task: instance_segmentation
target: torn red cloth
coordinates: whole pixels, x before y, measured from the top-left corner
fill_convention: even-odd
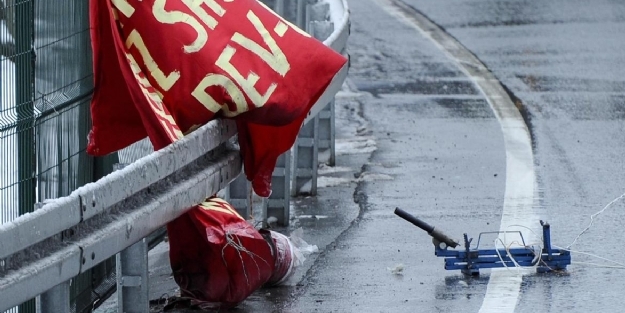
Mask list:
[[[148,135],[156,150],[162,148],[196,127],[220,116],[237,119],[241,149],[247,178],[252,181],[255,193],[267,197],[270,192],[270,179],[278,156],[292,146],[306,114],[347,60],[340,55],[281,18],[256,0],[102,0],[91,2],[92,42],[94,54],[95,90],[91,105],[93,125],[89,140],[88,152],[94,155],[104,155],[123,148]]]

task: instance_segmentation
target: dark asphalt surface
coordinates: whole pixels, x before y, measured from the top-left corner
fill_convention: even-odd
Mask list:
[[[363,108],[378,146],[364,169],[391,175],[394,180],[360,184],[359,189],[366,197],[357,226],[351,228],[341,240],[345,247],[320,260],[313,282],[293,307],[302,312],[322,311],[349,312],[454,312],[490,311],[482,306],[489,274],[472,281],[442,270],[442,264],[435,258],[428,237],[393,216],[392,209],[398,205],[457,235],[498,229],[505,173],[505,153],[498,124],[488,106],[464,75],[434,46],[419,33],[385,14],[374,1],[351,1],[353,31],[349,47],[354,66],[349,77],[361,91],[371,93]],[[569,245],[589,222],[589,217],[625,192],[623,170],[625,83],[622,76],[625,66],[625,3],[610,1],[558,1],[547,3],[539,1],[424,1],[406,0],[453,36],[479,58],[509,90],[526,117],[532,138],[537,179],[534,208],[553,225],[553,243],[562,246]],[[575,263],[565,275],[525,275],[515,312],[620,312],[625,305],[623,270]],[[620,200],[596,218],[593,226],[572,248],[623,263],[625,253],[620,247],[623,235],[625,205]],[[597,258],[573,253],[573,261],[617,265]],[[402,277],[391,276],[386,268],[402,262],[406,268]]]
[[[479,232],[499,230],[506,182],[506,155],[501,126],[483,94],[445,52],[406,21],[387,13],[389,0],[350,0],[352,30],[349,47],[352,63],[348,87],[337,97],[338,166],[323,168],[318,197],[294,199],[292,225],[285,233],[303,226],[306,241],[319,246],[320,253],[311,255],[290,286],[259,290],[233,312],[500,312],[484,304],[491,272],[485,270],[479,278],[468,278],[457,272],[443,270],[443,260],[435,257],[429,235],[392,214],[397,206],[460,238],[464,232],[476,238]],[[536,178],[533,209],[552,224],[552,243],[567,247],[590,222],[590,217],[625,192],[624,134],[625,130],[625,1],[588,1],[404,0],[444,29],[483,62],[506,88],[526,118],[532,141]],[[514,312],[623,312],[625,305],[625,270],[575,263],[562,275],[524,274]],[[621,246],[623,238],[625,199],[606,209],[572,248],[624,263],[625,253]],[[152,298],[176,292],[167,268],[166,249],[153,256]],[[619,266],[590,256],[573,254],[573,261]]]
[[[616,1],[456,1],[448,2],[405,0],[444,28],[478,57],[519,100],[527,111],[534,147],[538,197],[535,202],[541,213],[541,217],[552,222],[555,244],[566,246],[589,224],[589,217],[625,192],[625,183],[623,155],[624,143],[625,81],[623,77],[625,66],[625,3]],[[570,276],[560,278],[526,277],[516,312],[558,312],[565,310],[572,312],[621,312],[625,306],[623,269],[594,268],[583,264],[576,264],[569,269]],[[624,263],[625,253],[620,247],[623,237],[625,204],[620,200],[596,218],[595,224],[572,248]],[[610,264],[599,259],[573,253],[574,261]]]

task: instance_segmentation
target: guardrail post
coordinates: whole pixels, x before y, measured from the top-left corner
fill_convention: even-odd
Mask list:
[[[294,196],[303,193],[307,193],[315,196],[317,192],[317,183],[319,156],[319,148],[325,148],[330,150],[329,163],[334,164],[335,157],[334,138],[334,112],[333,101],[300,130],[293,154],[294,160],[293,176],[292,180],[291,193]],[[304,17],[304,24],[306,31],[319,40],[323,40],[329,36],[333,30],[333,23],[326,21],[329,15],[329,3],[316,3],[311,5],[306,5]],[[322,141],[320,136],[322,133],[324,136]],[[321,126],[324,127],[322,132]],[[310,182],[310,186],[306,185]]]
[[[320,161],[325,162],[330,166],[334,166],[336,162],[335,133],[335,102],[333,99],[319,114],[319,150],[324,150],[328,153],[321,152]],[[334,30],[334,23],[325,20],[329,14],[329,3],[319,3],[311,6],[309,12],[310,20],[308,30],[312,36],[320,40],[324,40],[330,36]]]
[[[116,255],[117,275],[118,313],[149,313],[149,294],[148,271],[148,246],[145,238]]]
[[[67,281],[56,286],[44,293],[40,295],[39,303],[37,312],[42,313],[51,313],[66,312],[70,312],[70,283],[71,282]]]
[[[284,0],[275,0],[274,9],[274,10],[278,15],[283,16],[285,15],[285,5]]]
[[[306,5],[309,0],[297,0],[296,13],[295,24],[301,28],[305,30],[305,25],[306,25],[305,21],[306,15]]]
[[[252,194],[251,188],[251,184],[246,178],[244,173],[241,173],[227,188],[226,197],[225,199],[231,204],[244,219],[248,219],[250,217],[252,210],[252,200],[250,197]]]
[[[261,216],[263,227],[267,227],[267,219],[270,215],[278,219],[277,224],[284,226],[288,226],[290,217],[289,206],[290,197],[291,165],[291,151],[287,151],[279,157],[272,175],[272,193],[268,199],[263,198],[261,205]],[[253,208],[254,203],[252,197],[253,193],[251,183],[246,179],[244,174],[241,174],[236,180],[232,182],[228,188],[228,196],[227,201],[236,208],[238,213],[246,219],[250,218]]]
[[[320,161],[324,162],[333,167],[336,163],[336,152],[335,137],[336,133],[335,128],[335,102],[333,99],[319,114],[319,149],[327,151],[327,153],[321,152]]]
[[[317,115],[308,123],[303,126],[300,131],[293,150],[293,173],[291,181],[291,195],[293,196],[304,193],[316,195],[317,189],[318,157],[319,131],[319,116]],[[310,181],[310,188],[305,188],[305,185]]]
[[[272,193],[269,198],[263,202],[263,226],[266,227],[268,218],[273,217],[277,218],[277,224],[288,227],[290,219],[290,206],[291,184],[291,174],[292,152],[289,150],[281,155],[278,159],[272,177]]]

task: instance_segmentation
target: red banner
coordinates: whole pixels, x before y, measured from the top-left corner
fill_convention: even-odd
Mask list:
[[[259,195],[268,196],[270,192],[270,179],[277,157],[291,147],[307,113],[335,75],[346,62],[344,58],[278,16],[255,0],[90,0],[95,90],[91,105],[93,125],[89,138],[88,152],[94,155],[103,155],[119,150],[147,136],[158,150],[181,138],[185,134],[217,117],[236,118],[246,175]],[[291,245],[287,238],[276,233],[256,230],[237,214],[231,206],[220,199],[212,198],[168,224],[171,266],[183,297],[188,297],[203,307],[229,307],[237,304],[262,285],[280,283],[292,273],[295,262]]]
[[[270,179],[277,157],[292,146],[307,112],[345,63],[346,59],[277,15],[255,0],[103,0],[91,2],[95,89],[92,105],[93,126],[87,152],[96,155],[104,155],[120,149],[148,135],[156,149],[160,149],[201,125],[216,117],[236,118],[240,134],[239,139],[244,160],[246,175],[259,195],[268,196],[270,192]]]

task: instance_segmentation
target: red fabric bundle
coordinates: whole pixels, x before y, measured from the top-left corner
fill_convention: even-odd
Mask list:
[[[267,197],[270,192],[270,179],[277,157],[292,146],[306,114],[347,60],[343,57],[281,18],[255,0],[91,0],[92,39],[94,56],[95,90],[91,105],[93,124],[87,151],[94,155],[104,155],[125,147],[148,135],[157,150],[180,138],[185,133],[219,116],[237,119],[241,149],[247,178],[252,181],[256,193]]]
[[[193,299],[194,304],[203,308],[233,307],[243,300],[273,277],[274,282],[283,279],[288,273],[280,269],[275,271],[276,265],[281,268],[290,266],[291,259],[277,258],[279,254],[269,232],[265,231],[262,234],[240,216],[236,212],[228,203],[218,198],[211,198],[168,225],[170,248],[170,261],[176,283],[181,287],[181,297]]]

